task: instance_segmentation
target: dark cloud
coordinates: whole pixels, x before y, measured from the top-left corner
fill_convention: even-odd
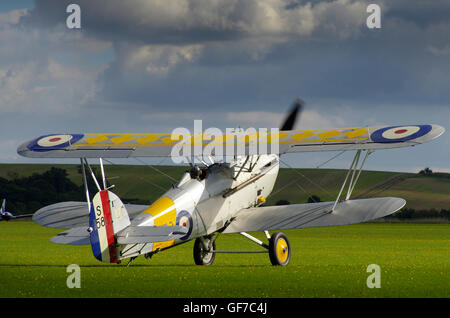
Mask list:
[[[388,10],[383,14],[385,19],[400,19],[411,23],[423,28],[442,23],[448,24],[450,20],[449,16],[450,10],[450,2],[446,0],[420,1],[397,0],[395,1],[391,1],[385,2]]]
[[[232,0],[218,1],[202,0],[154,1],[132,0],[128,1],[114,0],[80,0],[76,2],[81,6],[83,32],[93,36],[100,36],[104,39],[116,41],[135,41],[148,44],[183,44],[203,42],[231,41],[258,36],[308,36],[312,34],[346,37],[358,32],[356,26],[364,22],[365,1],[338,1],[309,3],[305,2],[290,6],[291,1],[277,0]],[[22,24],[43,27],[50,27],[65,23],[67,15],[66,8],[73,0],[36,0],[36,5],[29,15],[22,18]]]
[[[99,98],[116,105],[120,102],[135,105],[178,108],[189,107],[196,109],[209,108],[209,101],[218,107],[237,107],[243,104],[251,105],[252,101],[264,101],[268,104],[301,95],[307,98],[332,98],[378,102],[416,102],[447,103],[450,96],[445,84],[450,80],[450,25],[446,17],[450,16],[450,5],[445,1],[379,1],[382,11],[382,29],[369,31],[365,25],[368,1],[346,0],[323,1],[239,0],[214,1],[204,0],[162,1],[78,0],[82,13],[82,33],[85,38],[112,42],[115,58],[99,78]],[[51,29],[66,22],[68,0],[37,0],[35,9],[21,19],[22,25]]]

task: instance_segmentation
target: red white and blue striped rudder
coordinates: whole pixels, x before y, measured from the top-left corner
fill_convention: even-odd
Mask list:
[[[121,200],[113,192],[106,190],[102,190],[95,195],[91,203],[89,224],[90,228],[90,240],[93,253],[95,257],[100,261],[108,263],[118,263],[119,255],[117,255],[115,234],[130,225],[130,222],[128,214]]]

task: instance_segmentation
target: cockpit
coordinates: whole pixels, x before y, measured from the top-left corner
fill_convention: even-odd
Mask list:
[[[201,168],[199,166],[195,165],[194,166],[193,165],[189,171],[189,172],[191,179],[202,180],[206,179],[208,177],[209,171],[209,167]]]

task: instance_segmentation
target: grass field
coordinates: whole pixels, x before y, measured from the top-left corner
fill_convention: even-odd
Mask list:
[[[208,267],[195,266],[192,257],[193,241],[155,255],[150,261],[142,257],[135,260],[131,266],[103,264],[94,259],[89,246],[65,246],[52,244],[49,239],[61,230],[44,228],[28,221],[0,222],[0,297],[205,297],[388,297],[450,297],[450,224],[401,224],[371,223],[337,227],[294,230],[285,231],[291,241],[292,257],[289,265],[285,267],[271,267],[267,254],[218,254],[214,264]],[[217,241],[217,249],[259,249],[256,245],[239,235],[221,235]],[[78,264],[81,268],[81,288],[70,289],[65,285],[69,273],[65,271],[69,264]],[[381,269],[381,288],[368,289],[366,282],[369,275],[366,271],[368,264],[378,264]],[[264,234],[254,233],[263,240]]]

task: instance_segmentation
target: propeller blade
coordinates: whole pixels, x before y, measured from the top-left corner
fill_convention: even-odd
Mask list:
[[[291,130],[293,130],[294,127],[296,122],[298,113],[301,112],[302,109],[304,105],[304,103],[301,99],[297,98],[294,102],[291,111],[284,121],[283,125],[281,126],[280,131]]]

